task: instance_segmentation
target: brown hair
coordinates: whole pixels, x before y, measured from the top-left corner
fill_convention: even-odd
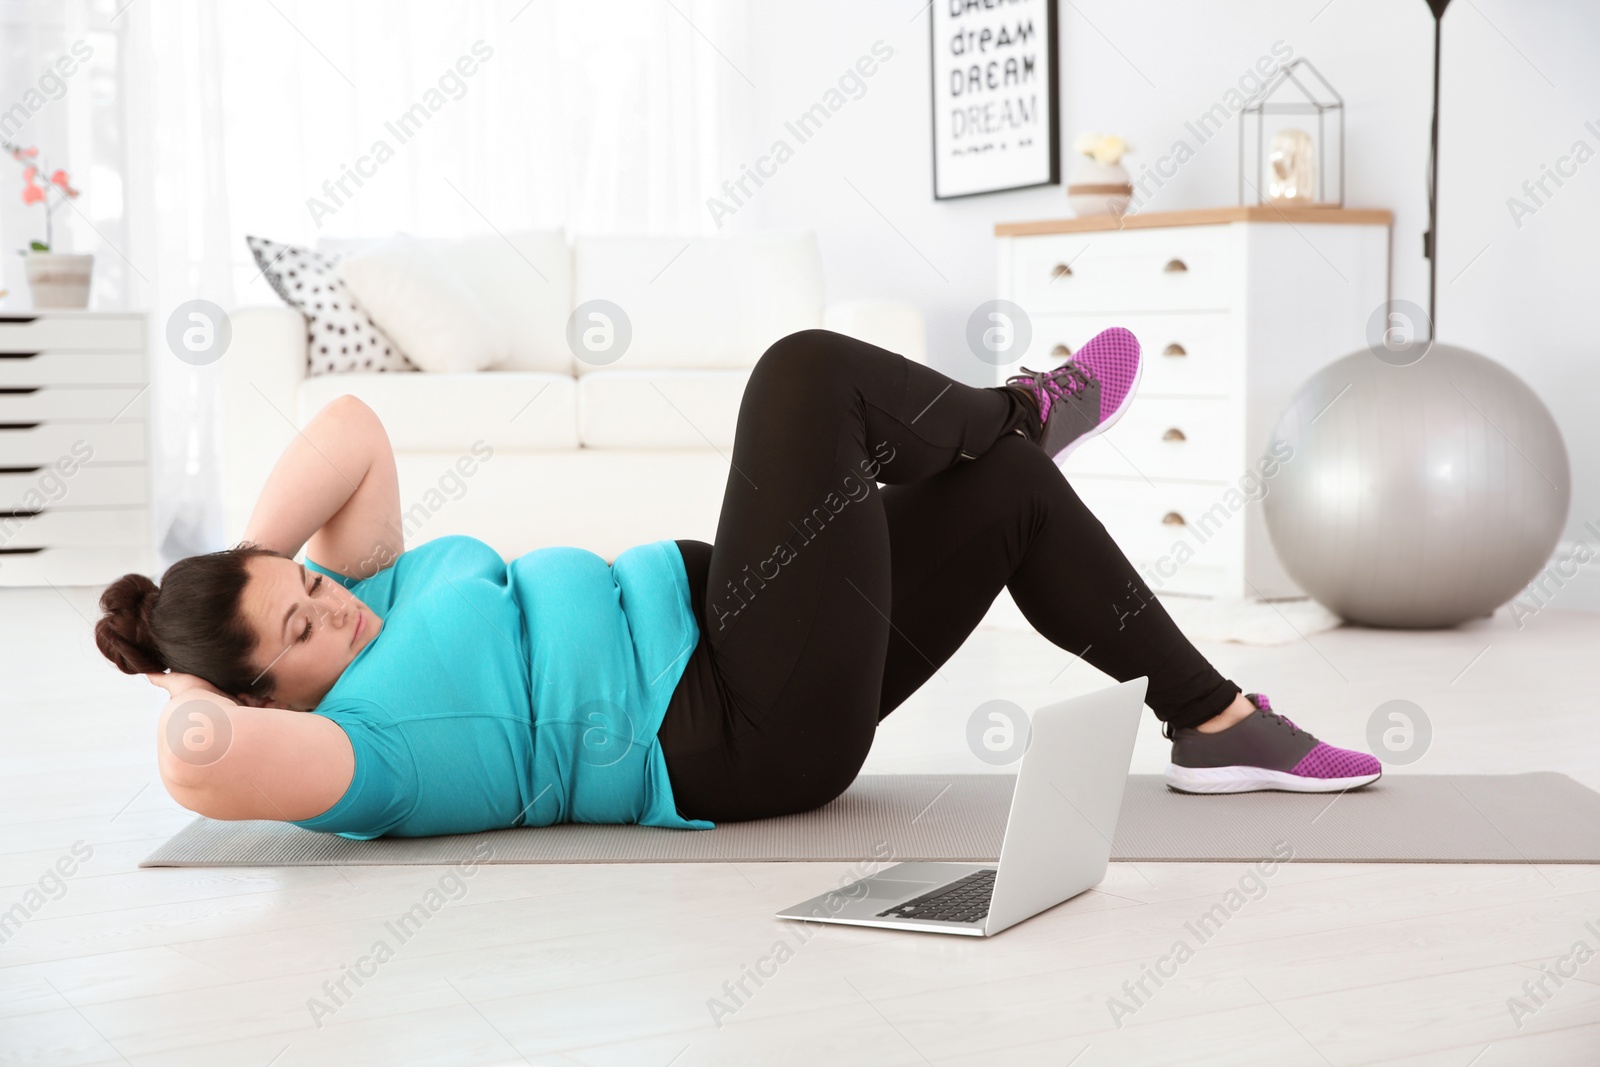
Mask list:
[[[230,696],[244,694],[267,699],[275,688],[270,671],[259,677],[249,661],[256,644],[256,635],[239,608],[248,579],[247,560],[257,556],[285,557],[281,553],[247,541],[230,548],[179,560],[166,569],[159,587],[145,574],[129,573],[109,584],[98,601],[103,614],[95,626],[95,642],[104,656],[126,674],[172,671],[200,677]]]

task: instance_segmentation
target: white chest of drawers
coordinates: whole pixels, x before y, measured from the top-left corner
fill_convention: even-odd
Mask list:
[[[1239,207],[1099,218],[997,224],[999,296],[1024,308],[1031,326],[1031,343],[1015,361],[993,368],[993,385],[1027,365],[1037,370],[1056,366],[1093,335],[1114,324],[1131,329],[1141,343],[1144,365],[1136,399],[1116,425],[1063,461],[1062,472],[1157,593],[1269,598],[1305,595],[1284,572],[1270,544],[1260,505],[1278,469],[1294,457],[1266,457],[1271,431],[1295,390],[1313,371],[1366,344],[1368,322],[1388,298],[1389,211]]]
[[[0,315],[0,586],[91,585],[109,582],[130,571],[151,572],[154,561],[149,469],[148,378],[144,314],[43,310]]]

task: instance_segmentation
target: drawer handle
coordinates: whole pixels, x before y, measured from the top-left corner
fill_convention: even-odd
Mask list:
[[[1186,356],[1188,351],[1180,344],[1175,342],[1166,346],[1163,352],[1164,356],[1179,357]]]
[[[22,395],[31,394],[39,391],[43,387],[37,386],[31,387],[6,387],[0,388],[0,394],[7,395]]]
[[[0,475],[23,474],[30,474],[45,469],[41,466],[5,466],[0,468]]]
[[[28,518],[45,513],[43,509],[37,509],[33,510],[25,509],[13,509],[9,510],[0,510],[0,519],[15,519]]]
[[[16,423],[0,423],[0,431],[11,430],[31,430],[35,429],[41,424],[37,422],[20,422]]]
[[[1187,439],[1185,434],[1178,428],[1174,427],[1169,429],[1162,435],[1162,440],[1167,441],[1184,441]]]
[[[1177,511],[1169,511],[1161,520],[1163,524],[1172,525],[1187,525],[1185,520]]]
[[[0,323],[8,323],[25,324],[35,322],[38,316],[25,315],[0,315]]]
[[[0,353],[0,359],[30,359],[42,354],[37,351],[31,352],[8,352]]]
[[[1166,272],[1187,272],[1188,268],[1184,261],[1177,258],[1170,259],[1163,269]]]
[[[1073,355],[1071,347],[1064,343],[1057,343],[1052,350],[1052,356],[1058,356],[1069,357]]]
[[[1072,276],[1073,272],[1068,264],[1057,264],[1053,269],[1051,273],[1052,281],[1059,277],[1068,276]]]
[[[15,555],[36,553],[42,551],[44,547],[23,548],[0,548],[0,555]]]

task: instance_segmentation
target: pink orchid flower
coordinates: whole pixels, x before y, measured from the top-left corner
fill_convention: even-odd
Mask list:
[[[65,169],[50,169],[36,147],[23,147],[0,139],[0,148],[20,164],[23,172],[22,202],[26,205],[43,205],[45,209],[45,240],[31,242],[30,249],[36,252],[49,252],[53,245],[52,217],[61,200],[77,199],[81,192],[71,184],[70,175]],[[53,186],[60,198],[53,203],[49,194]],[[47,174],[49,180],[41,184],[39,180]]]

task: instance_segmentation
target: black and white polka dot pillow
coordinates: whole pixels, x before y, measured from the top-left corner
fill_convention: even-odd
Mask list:
[[[351,298],[337,268],[338,258],[300,247],[247,235],[247,243],[266,280],[286,303],[302,312],[307,321],[308,375],[375,371],[399,372],[420,370]]]

